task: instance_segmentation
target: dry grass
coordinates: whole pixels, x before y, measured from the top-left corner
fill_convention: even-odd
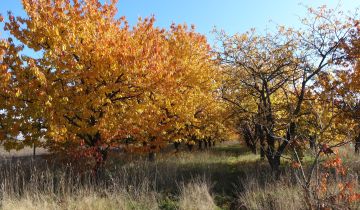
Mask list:
[[[21,161],[10,159],[4,160],[0,166],[0,183],[2,202],[2,209],[84,209],[88,210],[97,209],[122,209],[126,210],[143,209],[183,209],[183,205],[191,206],[195,209],[202,209],[195,207],[211,201],[210,206],[216,206],[205,184],[199,179],[199,183],[192,180],[198,180],[196,177],[206,177],[207,172],[218,169],[216,168],[205,166],[206,164],[195,159],[196,155],[190,154],[187,157],[182,155],[174,158],[165,159],[161,158],[156,162],[151,162],[139,160],[117,165],[111,165],[104,171],[100,178],[93,177],[92,171],[78,171],[75,166],[64,164],[52,163],[42,159],[20,159]],[[202,194],[202,203],[198,203],[194,193],[193,197],[188,197],[189,189],[193,184],[193,189]],[[172,200],[166,201],[168,195],[172,196]],[[206,152],[201,155],[210,156]],[[204,167],[198,169],[199,165],[204,165]],[[173,205],[169,205],[168,202],[173,202]],[[171,206],[164,208],[160,206]],[[187,163],[184,159],[188,159]]]
[[[3,147],[0,146],[0,158],[10,158],[25,157],[32,156],[33,154],[33,148],[31,147],[25,147],[22,149],[17,151],[17,150],[6,151]],[[48,152],[46,149],[42,148],[36,148],[36,155],[40,155],[47,154]]]
[[[214,201],[213,197],[210,193],[209,186],[209,184],[204,181],[195,180],[185,185],[182,185],[181,190],[181,192],[179,200],[179,206],[181,210],[213,210],[217,209],[217,207]]]
[[[126,191],[109,193],[104,195],[98,194],[93,191],[82,191],[75,195],[67,196],[60,199],[54,196],[50,196],[42,194],[27,195],[20,198],[5,197],[3,201],[3,209],[6,210],[20,209],[29,210],[36,210],[40,209],[45,210],[69,209],[74,210],[97,210],[104,209],[111,210],[120,209],[124,210],[131,209],[159,209],[157,201],[156,196],[150,192],[144,192],[140,195],[133,195]]]
[[[283,176],[283,180],[274,182],[269,182],[264,185],[259,183],[258,180],[248,180],[246,184],[245,191],[239,193],[238,198],[238,209],[244,209],[261,210],[265,209],[288,210],[304,210],[308,209],[305,200],[305,196],[303,188],[297,184],[290,184]],[[325,209],[332,209],[336,210],[349,209],[360,209],[360,202],[353,202],[349,204],[345,201],[341,201],[319,200],[312,200],[313,205],[326,206],[332,208],[322,208]],[[337,186],[337,182],[330,182],[329,185],[329,194],[335,195],[339,192]],[[360,188],[359,184],[355,183],[354,188],[355,191],[359,192]]]
[[[185,152],[170,155],[166,154],[159,155],[156,163],[138,159],[124,162],[124,157],[113,157],[99,179],[95,179],[91,171],[78,171],[79,165],[52,163],[42,159],[22,158],[18,161],[11,159],[7,159],[0,164],[0,197],[2,197],[2,209],[24,209],[28,210],[37,209],[82,209],[86,210],[105,209],[138,210],[149,209],[179,210],[244,209],[305,209],[303,193],[299,185],[297,185],[291,171],[284,171],[281,181],[273,180],[266,162],[261,161],[258,156],[248,152],[238,145],[221,146],[210,151],[189,153]],[[359,159],[349,153],[345,159],[352,176],[357,176],[360,168]],[[352,207],[358,208],[357,204]]]
[[[297,210],[306,209],[305,207],[303,197],[304,199],[303,193],[301,187],[287,183],[287,180],[284,180],[273,183],[266,183],[264,187],[255,179],[246,181],[245,191],[239,194],[238,200],[239,206],[248,209],[260,210],[265,209],[288,210]]]

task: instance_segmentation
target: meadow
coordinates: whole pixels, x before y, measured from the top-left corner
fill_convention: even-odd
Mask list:
[[[105,168],[100,177],[96,178],[92,172],[81,167],[81,164],[68,163],[64,160],[60,160],[51,155],[41,155],[34,158],[30,157],[7,158],[3,160],[0,167],[1,193],[1,209],[24,209],[28,210],[37,209],[75,209],[79,210],[112,209],[134,210],[149,209],[215,210],[226,209],[306,209],[302,187],[296,181],[294,177],[294,170],[288,167],[290,163],[283,162],[282,174],[279,179],[274,179],[266,160],[261,160],[259,155],[253,154],[237,141],[223,143],[213,148],[201,151],[188,152],[185,147],[177,153],[170,147],[168,151],[158,154],[155,161],[148,161],[146,156],[133,155],[113,152]],[[349,170],[349,176],[358,176],[360,169],[360,159],[344,149],[342,155],[344,163]],[[358,209],[360,205],[358,201],[347,207],[347,209]],[[311,157],[305,157],[305,161],[310,161]],[[333,209],[343,209],[340,205]],[[355,186],[358,191],[359,186]]]

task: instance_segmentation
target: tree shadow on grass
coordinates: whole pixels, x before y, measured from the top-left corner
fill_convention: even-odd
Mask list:
[[[226,146],[220,146],[212,148],[211,151],[213,153],[216,155],[222,154],[235,155],[239,155],[250,154],[251,152],[248,148],[239,144],[238,145]]]

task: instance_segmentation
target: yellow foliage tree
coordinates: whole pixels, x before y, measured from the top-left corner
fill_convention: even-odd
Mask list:
[[[139,19],[138,24],[131,29],[124,17],[116,19],[116,1],[103,5],[96,0],[70,1],[24,0],[23,4],[28,17],[24,18],[20,17],[15,18],[10,14],[6,29],[24,45],[43,54],[39,58],[23,57],[24,66],[21,61],[17,65],[19,76],[15,77],[21,82],[17,96],[31,103],[25,116],[40,120],[46,140],[46,146],[53,151],[61,151],[71,154],[87,154],[95,157],[97,169],[106,159],[109,148],[121,144],[123,139],[132,138],[136,140],[136,146],[151,141],[155,146],[162,143],[169,137],[168,130],[173,127],[182,126],[188,122],[196,120],[195,113],[204,101],[215,100],[214,93],[218,87],[216,75],[217,69],[205,37],[195,32],[194,28],[189,29],[186,25],[172,25],[170,30],[161,29],[154,26],[154,18]],[[28,71],[32,78],[22,79]]]

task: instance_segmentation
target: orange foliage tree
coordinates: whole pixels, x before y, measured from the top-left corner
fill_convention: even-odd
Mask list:
[[[351,38],[349,42],[344,42],[342,46],[345,50],[347,54],[346,58],[343,61],[346,67],[345,70],[337,71],[337,84],[334,86],[336,90],[341,103],[339,103],[340,108],[344,111],[346,119],[355,121],[356,127],[356,134],[354,144],[355,142],[355,153],[360,153],[360,101],[359,97],[360,87],[360,30],[359,19],[352,19],[354,27],[350,32]]]
[[[87,154],[95,157],[97,168],[106,160],[109,148],[121,144],[123,139],[132,138],[136,140],[134,146],[144,145],[150,143],[154,149],[171,137],[171,130],[196,120],[196,112],[206,102],[214,100],[218,86],[217,69],[205,37],[195,32],[193,27],[189,28],[185,25],[172,25],[168,31],[154,26],[154,18],[139,19],[138,24],[131,29],[124,17],[116,18],[116,1],[103,5],[97,0],[70,1],[66,0],[53,1],[43,0],[23,0],[23,5],[28,16],[14,18],[10,13],[5,28],[25,46],[41,53],[40,59],[24,56],[8,71],[9,67],[3,67],[4,71],[17,74],[14,78],[20,82],[11,84],[19,86],[14,100],[26,102],[24,106],[14,106],[16,111],[24,109],[26,113],[20,115],[34,120],[38,119],[46,140],[45,145],[52,151],[61,151],[71,154]],[[8,52],[8,57],[13,58],[16,53]],[[26,139],[27,133],[23,133]]]

